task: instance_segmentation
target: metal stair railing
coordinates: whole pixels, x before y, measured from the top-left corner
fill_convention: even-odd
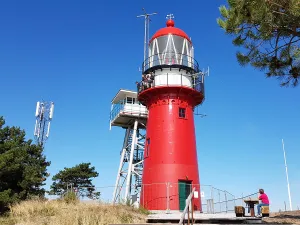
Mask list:
[[[189,222],[190,208],[192,208],[192,224],[193,222],[193,205],[190,203],[192,203],[192,199],[195,191],[195,186],[192,191],[186,200],[186,205],[184,210],[181,216],[181,218],[179,222],[179,225],[182,225],[185,219],[186,212],[187,214],[188,212],[188,224]]]

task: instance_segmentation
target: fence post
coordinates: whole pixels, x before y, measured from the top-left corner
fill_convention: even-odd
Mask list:
[[[284,200],[285,209],[285,213],[287,211],[286,208],[286,202]]]
[[[227,198],[226,191],[225,192],[225,196],[226,210],[226,214],[228,211]]]
[[[242,194],[241,203],[242,207],[244,204],[243,200],[244,196],[243,198],[243,192]]]
[[[206,202],[207,206],[207,212],[209,215],[211,210],[210,209],[209,199],[207,199],[207,204]]]
[[[194,224],[194,202],[193,204],[194,197],[193,197],[191,206],[192,214],[192,224]]]
[[[214,201],[215,203],[214,199],[213,188],[213,186],[211,186],[211,192],[212,206],[212,213],[214,214],[215,213],[214,208]]]
[[[213,199],[207,199],[207,213],[210,214],[214,214],[214,203]]]
[[[234,208],[236,206],[235,197],[236,196],[233,196],[234,200]]]
[[[218,190],[219,201],[220,207],[220,213],[222,212],[222,208],[221,205],[222,207],[221,203],[220,194],[220,190]]]
[[[171,202],[169,202],[170,198],[170,190],[169,192],[170,183],[168,182],[166,183],[167,191],[167,213],[170,213],[170,207],[169,203]]]

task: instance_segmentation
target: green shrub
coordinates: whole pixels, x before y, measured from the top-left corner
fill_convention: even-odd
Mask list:
[[[63,196],[63,200],[67,203],[69,204],[70,203],[77,203],[78,201],[78,199],[75,192],[68,192]]]

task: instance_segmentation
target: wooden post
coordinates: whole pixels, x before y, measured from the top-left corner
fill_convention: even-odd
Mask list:
[[[188,211],[188,203],[190,202],[195,191],[195,189],[194,187],[191,193],[186,200],[186,205],[184,210],[182,214],[180,219],[179,224],[180,225],[184,224],[185,216],[185,215]]]
[[[188,225],[190,225],[190,207],[188,205]]]
[[[192,207],[191,205],[192,209],[192,224],[194,224],[194,217],[193,216],[194,210],[193,197],[192,199]]]
[[[251,217],[254,217],[255,216],[254,211],[254,203],[250,203],[249,205],[250,209],[250,213]]]

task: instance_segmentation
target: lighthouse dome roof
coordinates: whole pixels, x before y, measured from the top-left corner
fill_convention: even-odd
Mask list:
[[[150,43],[155,39],[159,37],[171,34],[174,35],[182,37],[186,39],[190,42],[192,42],[191,41],[187,34],[182,30],[173,26],[176,24],[174,22],[174,20],[170,19],[166,21],[166,27],[159,29],[152,37],[150,41]]]

